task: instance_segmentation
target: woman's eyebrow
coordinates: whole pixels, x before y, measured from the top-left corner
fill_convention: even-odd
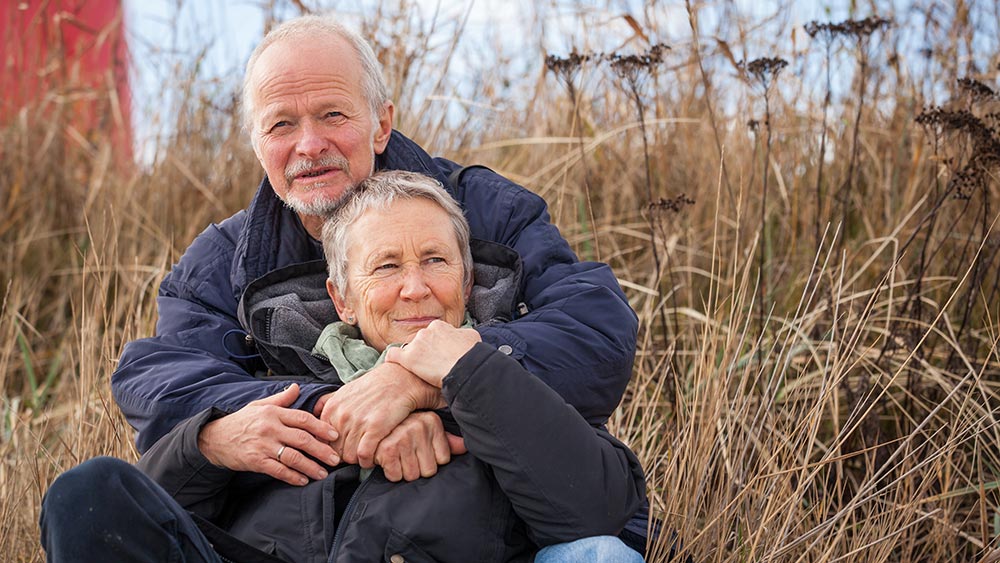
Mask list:
[[[376,262],[388,259],[394,259],[399,256],[399,252],[394,249],[380,249],[371,254],[365,259],[365,263],[369,263]]]

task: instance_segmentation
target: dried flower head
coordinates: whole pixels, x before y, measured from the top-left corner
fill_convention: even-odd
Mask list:
[[[767,82],[778,75],[782,70],[788,66],[788,62],[782,58],[776,57],[758,58],[742,65],[744,70],[755,76],[761,82]]]
[[[870,36],[875,32],[887,28],[892,24],[891,20],[875,16],[873,16],[860,20],[846,20],[836,23],[811,21],[804,26],[806,33],[814,38],[818,35],[830,39],[840,36],[852,36],[859,39]]]
[[[985,121],[968,110],[948,110],[935,106],[925,110],[915,118],[916,122],[934,130],[935,136],[963,134],[971,144],[971,149],[965,158],[959,159],[952,158],[945,161],[948,166],[954,170],[949,186],[957,199],[969,199],[976,191],[985,191],[989,184],[989,180],[1000,167],[1000,129],[987,124],[994,114],[988,115]]]
[[[695,200],[690,198],[685,194],[683,193],[674,198],[662,198],[649,204],[650,211],[657,212],[670,211],[676,213],[680,213],[685,207],[696,204]]]
[[[968,95],[973,102],[979,102],[992,100],[997,98],[997,94],[994,90],[984,83],[968,77],[958,79],[958,84],[961,91]]]
[[[872,35],[874,32],[886,29],[891,25],[891,21],[887,19],[875,16],[871,16],[861,20],[848,20],[841,23],[846,27],[847,33],[859,38]]]
[[[643,73],[662,63],[664,55],[670,47],[664,44],[653,44],[646,52],[628,55],[624,55],[616,53],[605,55],[605,58],[609,63],[613,71],[620,76],[627,79],[634,79]]]
[[[589,53],[579,53],[574,49],[570,54],[565,57],[550,54],[545,57],[545,65],[548,70],[558,74],[570,74],[574,73],[585,63],[591,60],[599,57],[599,54]]]

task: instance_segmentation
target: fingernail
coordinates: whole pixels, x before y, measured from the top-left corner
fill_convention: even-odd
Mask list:
[[[328,434],[331,440],[337,440],[339,437],[339,433],[335,430],[331,430]]]
[[[321,469],[318,473],[319,476],[318,479],[319,480],[325,479],[328,475],[328,474],[325,470]]]
[[[328,460],[328,461],[331,466],[335,466],[339,464],[340,463],[340,459],[339,457],[335,455],[331,455]]]
[[[303,477],[298,480],[299,484],[303,486],[307,484],[308,484],[308,479],[304,477]]]

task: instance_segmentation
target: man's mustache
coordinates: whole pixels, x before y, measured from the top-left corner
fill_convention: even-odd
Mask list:
[[[348,160],[344,157],[340,155],[330,155],[314,160],[308,160],[298,161],[288,166],[285,170],[285,179],[289,185],[300,175],[309,171],[324,168],[334,168],[339,169],[350,177],[350,165]]]

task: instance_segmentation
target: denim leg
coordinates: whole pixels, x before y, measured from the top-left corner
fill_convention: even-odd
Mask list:
[[[643,556],[638,552],[625,545],[620,539],[614,536],[595,536],[569,542],[547,546],[539,551],[535,557],[534,563],[573,563],[583,561],[605,563],[644,563]]]
[[[103,457],[92,459],[66,472],[56,479],[45,494],[40,520],[41,540],[49,562],[151,562],[217,563],[221,561],[187,512],[154,482],[132,465],[116,458]]]

